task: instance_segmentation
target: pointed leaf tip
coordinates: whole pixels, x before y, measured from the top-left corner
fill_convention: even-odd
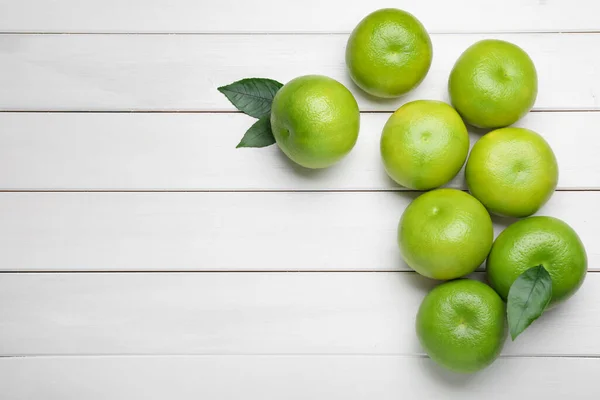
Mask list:
[[[272,102],[277,91],[284,85],[274,80],[265,78],[247,78],[232,83],[228,85],[218,87],[217,90],[226,96],[231,103],[240,111],[255,118],[260,118],[267,115],[270,115]]]
[[[507,314],[510,333],[513,341],[534,321],[541,315],[550,303],[552,296],[552,281],[551,277],[545,268],[541,265],[529,269],[522,273],[515,281],[510,288],[507,301]]]
[[[257,148],[269,146],[276,142],[271,129],[270,116],[263,116],[250,127],[246,132],[244,136],[236,148],[244,148],[253,147]]]

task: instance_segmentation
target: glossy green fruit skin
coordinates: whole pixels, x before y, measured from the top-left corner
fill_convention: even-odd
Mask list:
[[[410,91],[420,84],[427,74],[431,65],[433,54],[433,49],[429,35],[421,23],[411,14],[405,11],[397,9],[382,9],[374,12],[365,17],[354,29],[349,38],[346,49],[346,62],[351,78],[361,89],[374,96],[386,98],[392,98],[400,96]]]
[[[552,296],[551,305],[555,305],[568,299],[580,288],[584,281],[587,269],[587,256],[584,246],[576,232],[567,224],[559,219],[546,216],[537,216],[524,219],[511,225],[500,234],[494,243],[488,258],[486,267],[487,277],[491,285],[503,299],[507,298],[511,286],[518,277],[528,269],[542,264],[552,278]]]
[[[423,276],[440,280],[449,280],[464,276],[472,272],[484,262],[491,248],[493,240],[493,227],[490,215],[479,201],[467,193],[453,189],[438,189],[426,193],[415,199],[407,208],[403,214],[398,227],[398,243],[404,260],[410,267]]]
[[[501,298],[489,286],[477,281],[462,279],[448,282],[434,288],[424,299],[419,309],[416,320],[416,330],[420,343],[430,358],[440,365],[455,372],[464,373],[472,373],[487,367],[499,356],[506,338],[505,305]]]
[[[511,43],[499,40],[482,40],[469,47],[458,59],[451,72],[448,85],[451,103],[468,123],[474,126],[484,128],[496,128],[503,127],[513,124],[525,115],[533,106],[537,97],[538,87],[537,72],[533,62],[527,53],[519,47]]]
[[[406,104],[399,108],[389,119],[384,127],[381,139],[380,149],[385,170],[391,178],[399,184],[408,188],[418,190],[429,190],[446,184],[460,171],[467,157],[469,149],[469,138],[467,129],[458,113],[449,105],[443,102],[427,100],[418,100]]]
[[[535,213],[550,199],[557,185],[559,173],[556,158],[549,144],[538,134],[530,130],[522,128],[503,128],[491,132],[482,137],[474,146],[469,157],[465,170],[465,176],[469,191],[493,213],[504,216],[519,217],[526,217]]]
[[[360,123],[360,115],[358,105],[353,95],[344,85],[329,77],[318,75],[308,75],[293,79],[281,88],[274,97],[272,106],[271,119],[272,132],[279,147],[291,160],[304,167],[314,169],[328,167],[338,162],[352,150],[358,138]]]

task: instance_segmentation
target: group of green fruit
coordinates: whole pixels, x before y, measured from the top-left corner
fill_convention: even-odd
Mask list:
[[[469,47],[457,60],[449,76],[448,87],[451,105],[439,101],[423,100],[408,102],[393,113],[383,128],[380,145],[383,165],[389,176],[400,185],[417,190],[432,190],[416,198],[405,210],[398,227],[398,242],[405,262],[420,275],[439,280],[452,280],[436,287],[423,300],[416,317],[416,331],[423,348],[433,360],[455,372],[473,372],[487,366],[500,354],[506,335],[506,317],[513,340],[547,308],[569,298],[582,285],[587,269],[587,258],[583,244],[573,229],[563,221],[550,217],[530,217],[548,201],[557,186],[558,170],[555,154],[542,136],[528,129],[509,127],[531,110],[537,95],[537,74],[534,64],[526,52],[514,44],[497,40],[483,40]],[[247,79],[219,88],[238,109],[258,119],[237,147],[262,147],[275,143],[291,160],[306,168],[325,168],[339,161],[353,149],[359,133],[360,117],[358,104],[350,91],[333,78],[307,74],[283,85],[270,79]],[[432,63],[433,52],[431,40],[423,25],[411,14],[398,9],[381,9],[365,17],[350,35],[346,50],[346,64],[351,78],[361,89],[373,96],[388,98],[401,96],[418,86],[426,76]],[[490,213],[523,219],[506,228],[495,241]],[[470,193],[453,189],[438,189],[458,174],[466,161],[465,178]],[[483,136],[469,152],[469,136],[465,122],[478,128],[495,129]],[[460,278],[473,272],[486,261],[487,279],[491,287],[478,281]]]

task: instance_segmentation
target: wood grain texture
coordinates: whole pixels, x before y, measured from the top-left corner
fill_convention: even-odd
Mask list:
[[[313,192],[291,193],[284,192],[230,193],[213,192],[201,193],[4,193],[0,195],[0,242],[3,258],[0,270],[14,271],[99,270],[142,270],[255,271],[270,270],[285,271],[308,270],[329,271],[352,270],[384,271],[409,269],[402,261],[396,241],[398,221],[405,208],[418,194],[413,192]],[[537,215],[551,215],[566,221],[578,232],[587,249],[590,269],[600,269],[600,254],[596,245],[600,241],[599,210],[600,192],[557,192]],[[512,220],[495,217],[495,230],[498,234]]]
[[[49,400],[130,400],[134,399],[157,400],[176,398],[180,400],[214,399],[225,400],[237,400],[241,398],[271,400],[341,399],[356,400],[393,400],[411,398],[426,400],[446,399],[451,400],[503,400],[507,398],[542,398],[550,399],[573,398],[585,400],[597,399],[600,395],[600,388],[594,381],[600,372],[600,359],[522,358],[500,359],[489,368],[475,375],[457,375],[440,369],[428,359],[396,356],[373,357],[365,356],[278,356],[239,356],[221,357],[207,356],[203,357],[114,357],[24,358],[0,359],[0,389],[5,399],[16,400],[44,399]]]
[[[413,99],[447,99],[447,80],[454,62],[468,46],[479,40],[492,37],[513,42],[527,50],[538,67],[539,93],[535,108],[545,110],[567,109],[578,110],[599,109],[598,96],[600,85],[596,72],[600,66],[600,53],[587,50],[600,47],[600,34],[499,34],[495,35],[467,34],[433,35],[434,60],[427,78],[417,89],[401,99],[383,101],[369,97],[352,85],[346,71],[344,56],[347,34],[332,35],[0,35],[0,65],[4,66],[0,79],[0,110],[75,110],[234,111],[233,107],[216,88],[245,77],[268,77],[284,82],[300,75],[311,74],[329,75],[345,84],[354,92],[363,111],[394,111],[400,104]]]
[[[581,290],[570,301],[546,313],[513,343],[508,338],[501,358],[482,373],[464,376],[443,371],[424,355],[414,332],[414,320],[420,300],[436,283],[407,270],[396,245],[396,227],[403,210],[417,194],[399,191],[382,170],[378,148],[380,130],[391,112],[403,103],[418,98],[448,100],[446,82],[453,63],[468,45],[485,38],[505,39],[525,48],[538,68],[540,90],[535,110],[518,124],[540,132],[554,148],[561,167],[560,190],[539,213],[563,218],[578,231],[588,251],[591,271],[600,271],[600,210],[600,162],[596,154],[600,57],[599,53],[598,1],[532,0],[426,2],[405,0],[337,1],[223,0],[216,2],[192,0],[0,0],[0,191],[0,349],[0,398],[9,400],[200,399],[417,399],[600,398],[600,388],[593,383],[600,372],[600,272],[589,273]],[[351,88],[363,110],[360,142],[350,156],[334,168],[313,173],[294,166],[275,148],[239,151],[234,148],[251,119],[238,113],[215,88],[244,77],[259,76],[285,81],[310,72],[332,76]],[[383,101],[367,97],[349,81],[343,60],[348,33],[365,14],[386,6],[405,8],[418,16],[432,34],[435,55],[430,74],[419,88],[401,100]],[[513,221],[495,218],[496,233]],[[465,188],[460,174],[450,186]],[[472,142],[483,132],[471,132]]]
[[[21,0],[17,1],[0,0],[0,31],[20,32],[164,32],[168,33],[211,32],[348,32],[367,14],[379,8],[392,7],[404,9],[416,15],[430,31],[439,32],[549,31],[554,32],[596,30],[598,26],[597,16],[598,4],[595,0],[577,0],[576,5],[565,0],[506,0],[502,2],[484,2],[477,0],[436,1],[384,0],[361,1],[349,0],[342,5],[336,1],[308,0],[300,2],[284,2],[276,0],[256,0],[251,2],[236,0],[223,0],[216,2],[189,0],[129,0],[125,2],[117,0],[88,0],[84,2],[76,0]]]
[[[274,146],[264,149],[235,149],[236,144],[254,120],[242,114],[58,113],[0,113],[0,189],[9,190],[403,190],[384,173],[379,150],[380,133],[390,114],[362,114],[359,141],[348,157],[333,167],[319,171],[306,170],[292,163]],[[560,167],[559,189],[600,189],[600,160],[595,146],[580,145],[593,141],[600,123],[600,112],[575,112],[535,113],[530,114],[516,124],[536,131],[543,135],[555,151]],[[462,171],[449,186],[466,189]],[[481,131],[473,131],[470,138],[473,143],[481,136]]]
[[[186,273],[20,274],[0,274],[0,354],[5,356],[40,355],[164,355],[185,354],[222,355],[232,354],[307,355],[311,354],[368,355],[423,355],[414,330],[414,320],[419,304],[435,282],[411,272],[397,273]],[[507,340],[502,354],[514,356],[600,356],[600,342],[596,339],[600,324],[600,273],[589,273],[581,289],[572,299],[545,314],[514,342]]]

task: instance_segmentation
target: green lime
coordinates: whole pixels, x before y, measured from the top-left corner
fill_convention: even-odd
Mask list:
[[[442,280],[454,279],[471,273],[485,260],[491,248],[493,240],[493,226],[489,213],[479,201],[467,193],[453,189],[438,189],[426,193],[415,199],[404,212],[400,221],[398,231],[398,240],[402,255],[407,264],[418,273],[430,278]]]
[[[442,284],[433,289],[424,299],[418,311],[416,322],[417,335],[422,346],[431,359],[444,367],[456,372],[467,373],[475,372],[488,366],[499,356],[506,338],[505,305],[500,297],[489,286],[477,281],[462,279]]]
[[[308,75],[293,79],[281,88],[276,94],[272,104],[271,123],[273,134],[279,147],[293,161],[307,168],[324,168],[332,165],[340,160],[352,150],[358,138],[360,119],[359,109],[356,101],[351,92],[339,82],[329,77],[316,75]]]
[[[472,195],[481,201],[491,212],[501,215],[516,217],[524,217],[534,214],[546,203],[553,193],[556,187],[558,179],[558,167],[554,153],[546,141],[538,134],[530,130],[519,128],[503,128],[491,132],[482,137],[474,146],[468,159],[465,171],[466,182]]]
[[[468,123],[478,127],[487,128],[497,128],[507,126],[512,124],[521,118],[532,108],[537,96],[537,73],[533,62],[526,52],[516,45],[505,41],[497,40],[482,40],[469,47],[458,59],[451,72],[449,80],[449,92],[452,104]]]
[[[552,279],[552,297],[551,304],[555,304],[565,300],[574,294],[582,284],[587,270],[587,256],[583,244],[575,231],[566,223],[556,218],[543,216],[537,216],[524,219],[511,225],[500,234],[494,243],[487,261],[487,274],[489,282],[502,298],[506,299],[512,284],[527,269],[541,265],[547,270]]]
[[[431,65],[433,52],[430,37],[421,23],[411,14],[403,10],[389,8],[376,11],[368,15],[358,24],[349,37],[346,50],[346,62],[351,78],[362,89],[371,95],[387,98],[397,97],[408,92],[420,84],[427,74]]]
[[[467,130],[461,118],[455,110],[447,104],[439,101],[421,100],[408,103],[399,108],[389,119],[384,127],[381,139],[381,153],[385,169],[390,177],[401,185],[412,189],[426,190],[438,187],[447,183],[459,172],[467,157],[469,149],[469,138]]]

